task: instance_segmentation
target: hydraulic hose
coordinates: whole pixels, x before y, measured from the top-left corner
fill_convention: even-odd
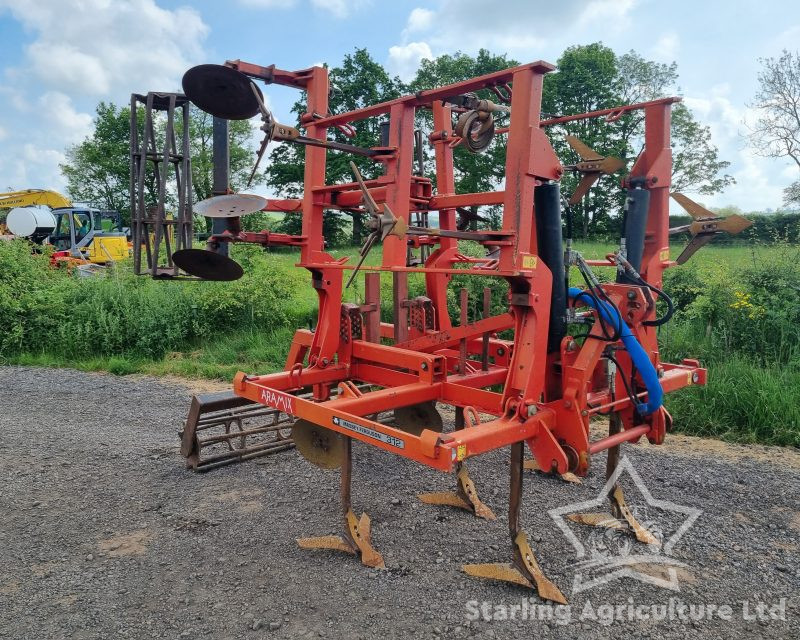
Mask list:
[[[663,391],[654,366],[627,324],[622,319],[619,313],[612,305],[593,296],[587,295],[585,291],[575,287],[570,287],[568,291],[568,297],[574,300],[578,298],[596,310],[603,320],[615,327],[620,327],[620,339],[644,382],[648,393],[648,402],[636,404],[636,411],[642,415],[650,415],[661,407],[663,400]]]

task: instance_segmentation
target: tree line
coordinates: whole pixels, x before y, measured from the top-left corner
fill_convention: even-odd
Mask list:
[[[679,93],[677,65],[650,61],[633,51],[619,55],[601,43],[569,47],[557,60],[557,71],[545,76],[542,110],[546,117],[605,109],[625,104],[646,101]],[[331,113],[348,111],[410,93],[505,69],[519,63],[505,55],[481,50],[474,56],[458,52],[423,61],[414,78],[408,84],[393,76],[363,48],[344,56],[342,63],[329,69],[331,88],[329,102]],[[68,193],[73,199],[128,213],[129,135],[129,107],[103,103],[98,106],[93,135],[69,149],[62,171],[68,181]],[[720,158],[708,126],[698,121],[684,103],[676,103],[672,116],[673,189],[707,195],[718,193],[735,181],[726,171],[730,162]],[[611,124],[600,118],[558,125],[547,129],[555,150],[565,165],[578,159],[565,141],[566,134],[574,135],[601,154],[621,157],[629,168],[643,146],[643,112],[629,112]],[[577,235],[585,237],[612,235],[624,197],[617,175],[604,177],[573,210],[578,222]],[[456,185],[458,192],[484,191],[499,188],[504,172],[505,136],[497,136],[483,154],[473,154],[459,146],[455,149]],[[267,167],[256,177],[278,196],[295,197],[302,193],[304,146],[280,143],[271,150]],[[797,82],[797,99],[800,103],[800,59],[785,53],[779,61],[765,61],[758,100],[765,113],[761,128],[752,134],[755,143],[761,134],[761,151],[778,156],[783,151],[800,164],[800,142],[794,146],[764,137],[776,120],[767,118],[773,86],[766,81],[782,68],[796,66],[796,75],[788,74],[781,87]],[[211,196],[211,116],[193,107],[190,126],[193,184],[197,201]],[[250,121],[231,122],[231,188],[243,189],[255,158],[251,144],[254,128]],[[332,211],[325,215],[325,236],[331,244],[358,243],[363,235],[364,221],[357,213],[349,217]],[[329,183],[352,181],[349,163],[353,158],[365,178],[376,177],[382,166],[365,158],[330,151],[326,176]],[[381,117],[374,117],[357,123],[355,137],[347,137],[337,129],[329,129],[329,138],[365,147],[379,145]],[[500,215],[499,207],[483,207],[470,218],[482,226],[498,226]],[[290,214],[275,222],[263,216],[257,223],[270,223],[283,232],[299,233],[300,217]],[[419,110],[416,124],[426,135],[433,128],[430,111]],[[426,144],[423,162],[425,174],[434,179],[432,150]],[[568,172],[561,181],[565,195],[573,191],[579,178]],[[303,93],[290,110],[297,118],[306,111]],[[800,179],[787,192],[787,202],[800,187]],[[792,128],[791,118],[785,115],[781,126]],[[483,90],[479,96],[497,100],[492,93]],[[795,133],[800,132],[800,120],[796,122]]]

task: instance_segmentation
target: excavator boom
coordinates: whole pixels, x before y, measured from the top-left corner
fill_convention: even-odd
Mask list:
[[[71,201],[66,197],[54,191],[39,189],[24,190],[2,193],[0,193],[0,208],[12,208],[22,206],[34,206],[38,205],[47,206],[52,209],[72,206]]]

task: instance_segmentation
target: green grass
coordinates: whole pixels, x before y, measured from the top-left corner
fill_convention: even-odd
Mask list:
[[[49,269],[45,256],[32,257],[25,243],[0,243],[0,321],[6,329],[0,340],[0,354],[4,362],[41,366],[64,366],[123,375],[135,373],[228,380],[238,371],[268,373],[282,369],[294,330],[315,322],[317,299],[308,271],[296,267],[299,251],[264,252],[254,247],[233,246],[233,257],[244,265],[246,276],[236,283],[162,282],[131,276],[130,265],[121,264],[104,278],[80,279]],[[684,357],[698,358],[709,370],[708,386],[670,393],[666,403],[674,418],[677,431],[744,442],[800,446],[800,247],[791,244],[704,247],[689,263],[665,273],[665,288],[679,307],[672,322],[658,331],[663,360],[677,363]],[[468,286],[473,300],[479,300],[482,287],[493,284],[493,313],[505,309],[505,283],[498,278],[454,277],[448,302],[451,315],[457,318],[456,289]],[[615,248],[607,243],[583,242],[575,246],[586,258],[601,258]],[[391,273],[381,275],[383,320],[391,321]],[[423,276],[411,273],[410,296],[424,294]],[[345,292],[345,300],[361,302],[363,279]],[[330,250],[335,259],[349,255],[351,265],[358,260],[357,248]],[[373,249],[365,264],[380,265],[380,246]],[[671,256],[677,256],[683,245],[674,245]],[[466,243],[464,253],[475,250]]]
[[[31,366],[68,367],[86,371],[107,371],[115,375],[146,374],[161,376],[171,375],[191,379],[210,379],[230,381],[239,370],[249,373],[269,373],[283,368],[295,329],[284,327],[267,333],[250,330],[241,330],[221,336],[215,340],[189,345],[183,350],[171,352],[158,359],[125,355],[88,356],[76,358],[65,357],[48,351],[26,352],[9,358],[7,363]]]
[[[754,366],[751,361],[735,357],[709,366],[708,385],[679,391],[668,395],[666,401],[667,408],[673,415],[676,431],[698,436],[711,437],[737,442],[800,447],[800,370],[784,368],[776,365]]]

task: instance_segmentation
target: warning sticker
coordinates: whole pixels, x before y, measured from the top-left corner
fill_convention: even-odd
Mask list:
[[[538,257],[534,255],[523,255],[522,261],[523,269],[537,269]]]
[[[334,416],[332,418],[333,424],[368,437],[377,440],[399,449],[404,449],[404,442],[402,439],[383,433],[362,425]]]

